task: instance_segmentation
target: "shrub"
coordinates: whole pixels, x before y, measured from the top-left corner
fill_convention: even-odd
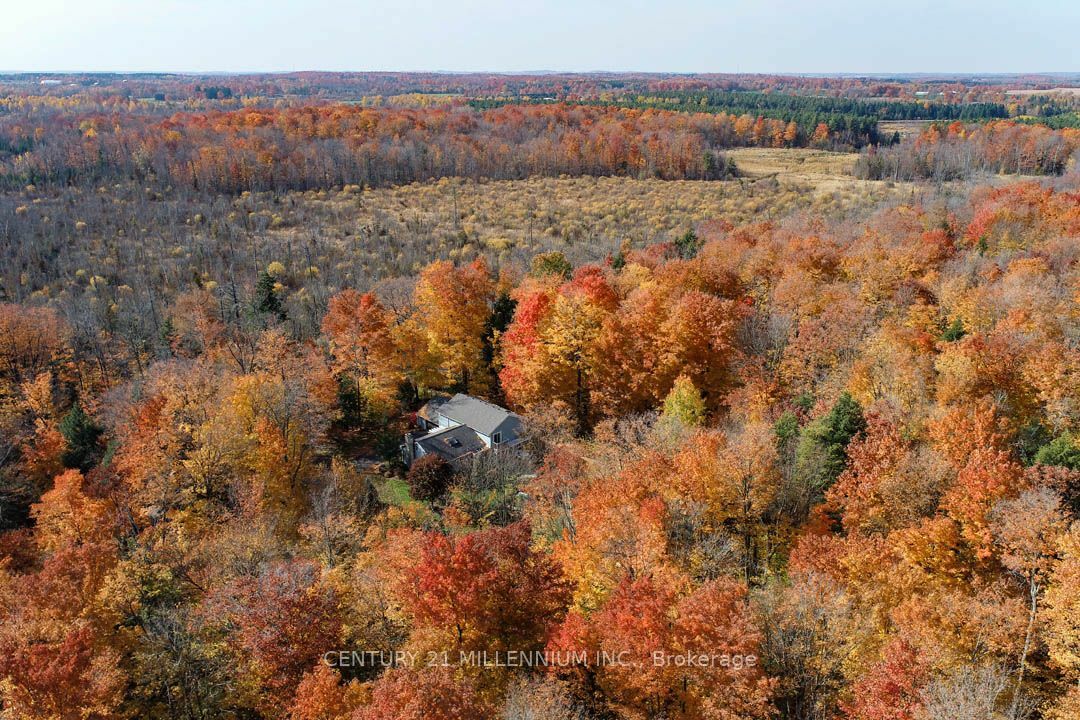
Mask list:
[[[411,494],[414,499],[429,502],[436,501],[445,495],[453,475],[453,468],[444,459],[436,455],[425,455],[414,462],[407,471],[406,480]]]
[[[1035,455],[1034,459],[1037,464],[1063,467],[1072,470],[1080,470],[1080,448],[1075,443],[1071,435],[1063,434],[1039,449]]]

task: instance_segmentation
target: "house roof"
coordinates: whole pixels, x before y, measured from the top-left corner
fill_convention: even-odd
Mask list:
[[[490,436],[509,418],[518,418],[515,414],[501,407],[462,393],[458,393],[447,400],[443,400],[429,410],[429,414],[433,410],[455,422],[465,425],[486,436]]]
[[[417,412],[417,416],[433,423],[437,421],[440,407],[450,399],[449,396],[436,396],[427,401]]]
[[[433,430],[423,435],[415,437],[415,444],[423,448],[425,452],[439,455],[448,460],[454,460],[487,448],[474,430],[469,427],[462,425]]]

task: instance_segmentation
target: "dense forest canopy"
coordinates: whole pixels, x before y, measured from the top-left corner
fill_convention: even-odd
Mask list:
[[[147,718],[285,720],[600,720],[776,718],[787,720],[1076,720],[1080,697],[1080,133],[1022,116],[1065,117],[1073,100],[1048,92],[1061,78],[907,79],[615,74],[533,76],[317,73],[276,76],[2,76],[0,107],[0,716],[5,720]],[[400,446],[425,402],[460,392],[515,411],[523,422],[522,444],[447,461],[434,454],[405,467]],[[830,126],[833,115],[869,123]],[[915,123],[887,134],[881,123]]]
[[[87,184],[127,179],[222,193],[318,188],[354,184],[376,186],[451,176],[509,179],[540,175],[627,175],[673,179],[720,179],[732,174],[719,149],[752,142],[754,138],[735,138],[735,124],[713,116],[576,106],[508,107],[479,112],[464,108],[377,109],[345,105],[280,109],[256,109],[176,115],[163,120],[150,116],[61,117],[51,133],[38,138],[26,128],[7,141],[14,148],[0,173],[11,188],[32,184]]]

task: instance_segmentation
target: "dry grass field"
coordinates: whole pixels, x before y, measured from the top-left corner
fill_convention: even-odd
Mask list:
[[[537,252],[558,249],[575,261],[597,260],[627,241],[636,246],[672,239],[703,220],[719,217],[736,224],[779,218],[801,210],[828,217],[843,217],[876,205],[882,200],[910,196],[910,186],[857,180],[848,174],[854,155],[808,150],[749,149],[732,153],[743,177],[732,181],[678,181],[644,180],[621,177],[531,178],[526,180],[481,182],[453,179],[351,193],[307,193],[297,199],[305,214],[326,217],[325,227],[332,235],[347,227],[355,231],[339,238],[352,249],[383,247],[366,264],[379,268],[379,275],[408,272],[434,257],[467,259],[480,253],[498,262],[526,260]],[[382,243],[356,243],[357,235],[389,238],[397,252],[389,258]]]
[[[1080,97],[1080,87],[1056,87],[1049,89],[1042,90],[1030,89],[1022,89],[1008,90],[1006,94],[1020,96],[1051,95],[1063,95]]]
[[[232,282],[236,268],[256,268],[272,259],[283,262],[300,286],[366,287],[383,279],[412,274],[435,259],[466,261],[483,256],[494,266],[527,266],[536,253],[558,250],[575,263],[601,260],[627,243],[636,247],[675,239],[702,221],[719,217],[736,225],[778,219],[800,212],[831,219],[857,219],[885,200],[910,200],[922,190],[911,184],[858,180],[847,173],[856,155],[809,150],[746,149],[732,152],[742,177],[728,181],[675,181],[618,177],[569,177],[498,181],[448,179],[366,190],[355,187],[292,193],[245,193],[224,203],[174,200],[145,204],[120,187],[96,194],[92,203],[76,189],[61,197],[29,192],[14,200],[29,210],[18,216],[20,231],[27,238],[46,231],[62,218],[64,227],[81,228],[63,245],[56,263],[70,271],[108,278],[112,286],[135,285],[141,273],[166,267],[171,288],[180,289],[191,276],[218,283]],[[129,230],[128,215],[135,203],[156,215],[143,225],[155,228],[141,244],[140,256],[117,262]],[[25,271],[4,282],[12,294],[42,292],[46,297],[63,291],[63,278]]]
[[[790,179],[816,180],[825,177],[849,176],[853,165],[857,157],[857,153],[843,153],[809,149],[741,148],[727,151],[727,155],[735,161],[740,173],[748,177],[759,177],[769,175],[780,175]]]
[[[674,181],[617,177],[535,177],[523,180],[479,181],[451,179],[364,190],[358,188],[290,193],[279,204],[268,194],[251,194],[236,202],[237,209],[265,219],[257,241],[260,257],[280,259],[297,271],[296,247],[312,247],[307,263],[317,266],[331,284],[365,286],[385,278],[412,274],[434,259],[470,260],[483,255],[493,266],[527,266],[536,253],[558,250],[575,263],[601,260],[627,242],[635,247],[674,239],[704,220],[719,218],[737,225],[779,219],[799,212],[826,219],[857,221],[886,201],[917,202],[929,189],[925,184],[860,180],[849,174],[857,155],[804,149],[754,149],[731,151],[741,176],[731,181]],[[1016,181],[1016,175],[998,181]]]
[[[903,139],[920,134],[932,121],[926,120],[900,120],[898,121],[882,121],[878,124],[880,136],[886,138],[894,132],[898,132]]]

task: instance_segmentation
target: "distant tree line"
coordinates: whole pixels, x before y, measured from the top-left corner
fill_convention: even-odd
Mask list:
[[[727,112],[761,114],[771,118],[770,113],[781,113],[786,117],[802,114],[823,116],[840,115],[887,120],[971,120],[1008,117],[1008,110],[1003,104],[982,102],[955,104],[932,101],[904,101],[889,99],[863,99],[797,94],[727,91],[679,92],[637,96],[632,102],[640,105],[707,109]]]
[[[699,93],[703,92],[778,93],[809,97],[856,98],[920,101],[929,96],[947,98],[950,103],[1001,102],[1010,88],[1027,90],[1063,81],[1059,78],[1004,78],[989,82],[968,78],[938,79],[819,77],[749,74],[600,73],[529,74],[377,72],[352,73],[330,72],[304,72],[279,74],[201,75],[158,73],[100,73],[0,74],[0,95],[36,95],[55,97],[144,98],[163,93],[171,99],[228,100],[228,94],[248,100],[294,98],[348,101],[364,96],[388,96],[411,93],[452,94],[468,97],[538,98],[554,97],[560,100],[578,100],[608,95]],[[204,89],[220,88],[227,81],[229,92],[210,99]],[[56,80],[55,84],[40,85],[41,79]]]
[[[657,108],[685,112],[708,112],[794,122],[799,129],[795,145],[811,144],[814,130],[822,123],[828,127],[832,147],[858,147],[882,143],[878,128],[879,120],[953,120],[972,121],[1005,118],[1010,114],[1004,104],[983,102],[953,104],[934,101],[905,101],[889,99],[862,99],[811,95],[720,90],[704,91],[672,91],[654,94],[622,94],[603,99],[589,99],[583,103],[638,108]],[[470,102],[474,107],[483,108],[496,107],[511,101],[505,99],[478,99]],[[552,102],[554,98],[534,95],[523,99],[529,102]]]
[[[729,105],[674,101],[666,96],[640,96],[630,99],[625,96],[610,100],[585,100],[578,103],[587,106],[608,106],[638,109],[661,109],[674,112],[712,113],[733,126],[739,123],[743,129],[733,129],[729,141],[732,146],[776,146],[799,147],[815,146],[836,149],[856,148],[880,142],[876,118],[830,112],[802,111],[753,107],[736,104]],[[771,132],[758,132],[756,138],[750,131],[754,123],[761,121],[778,128],[782,136],[790,122],[792,126],[787,138],[773,143]],[[517,99],[488,99],[470,100],[469,105],[479,109],[497,108],[516,103]],[[552,104],[556,102],[553,98],[533,97],[525,100],[531,104]],[[827,140],[822,136],[827,130]]]
[[[313,107],[180,114],[166,120],[144,115],[113,117],[54,114],[44,140],[32,140],[23,125],[0,124],[0,137],[5,129],[7,144],[33,143],[32,150],[0,160],[0,185],[17,188],[30,184],[76,185],[132,179],[161,187],[182,185],[200,191],[222,192],[307,190],[354,184],[364,186],[392,185],[450,176],[513,180],[531,176],[602,175],[709,180],[731,177],[735,168],[719,151],[731,144],[729,122],[714,115],[578,106],[532,106],[499,108],[481,112],[462,106],[397,109],[328,105]],[[775,135],[785,127],[768,129]]]
[[[1041,125],[1027,125],[1009,121],[997,121],[981,125],[964,125],[958,122],[949,125],[933,124],[919,135],[892,147],[870,147],[859,157],[854,169],[856,177],[875,180],[907,180],[928,179],[936,181],[948,181],[966,178],[978,172],[1031,175],[1059,175],[1064,173],[1080,152],[1080,132],[1071,129],[1053,130]]]
[[[1034,117],[1030,116],[1017,118],[1018,122],[1034,125],[1043,125],[1052,129],[1058,130],[1067,128],[1071,128],[1075,129],[1080,128],[1080,112],[1073,111],[1071,112],[1063,112],[1042,116]]]

